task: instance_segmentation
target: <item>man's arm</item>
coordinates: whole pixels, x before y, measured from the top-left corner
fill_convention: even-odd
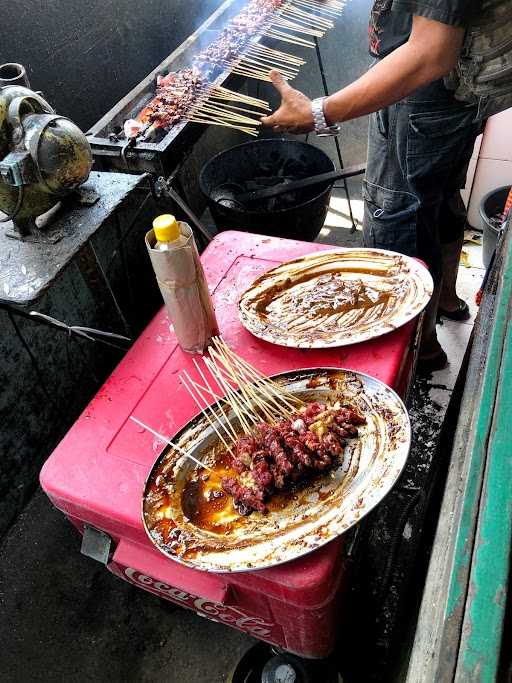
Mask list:
[[[379,62],[361,77],[343,89],[329,96],[324,103],[324,111],[329,124],[345,121],[377,111],[402,99],[421,87],[446,75],[455,67],[463,43],[465,28],[453,27],[434,20],[414,15],[411,34],[408,41]],[[264,124],[297,133],[310,132],[314,128],[311,110],[311,100],[299,91],[292,88],[278,72],[274,71],[271,75],[275,86],[282,96],[281,106],[273,115],[261,118]]]

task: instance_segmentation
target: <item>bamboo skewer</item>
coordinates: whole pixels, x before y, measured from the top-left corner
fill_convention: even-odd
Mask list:
[[[205,357],[204,362],[220,388],[226,393],[227,399],[241,426],[245,434],[249,435],[252,431],[251,427],[244,417],[244,409],[232,388],[225,380],[216,365],[212,363],[210,359]]]
[[[252,125],[257,125],[259,121],[241,114],[237,114],[226,108],[217,106],[212,104],[202,104],[200,108],[195,109],[193,113],[200,112],[204,112],[205,114],[220,115],[223,120],[234,121],[241,123],[241,124],[246,123]]]
[[[264,57],[256,57],[258,58],[244,56],[244,58],[240,62],[240,64],[253,64],[265,69],[269,69],[276,68],[283,72],[287,72],[291,75],[295,76],[300,72],[300,67],[275,60],[268,59]]]
[[[291,0],[293,4],[299,1],[309,5],[315,9],[328,9],[334,11],[342,11],[345,5],[345,2],[340,0]]]
[[[237,393],[239,386],[233,379],[223,365],[219,365],[213,358],[210,351],[210,357],[203,359],[209,370],[214,374],[216,381],[220,381],[222,386],[227,389],[231,405],[235,402],[238,410],[245,417],[252,422],[253,426],[257,425],[257,420],[250,406],[244,401],[241,393]],[[249,432],[251,432],[251,428],[247,421],[246,422]]]
[[[224,349],[229,356],[239,364],[246,368],[247,372],[257,381],[262,381],[267,383],[272,391],[276,392],[275,384],[242,358],[233,352],[227,344],[219,336],[213,339],[215,347]],[[302,405],[303,402],[285,389],[279,388],[279,393],[282,397],[286,396],[296,404]],[[288,403],[288,406],[294,408],[294,406]]]
[[[207,412],[201,405],[194,393],[182,376],[179,377],[182,384],[186,389],[207,420],[231,455],[233,455],[233,451],[217,428],[214,422],[210,418]],[[224,429],[230,438],[230,435],[226,427],[224,427],[211,407],[198,390],[196,385],[196,390],[205,404],[206,404],[206,409],[209,409],[213,414],[215,419]],[[185,370],[183,374],[192,385],[192,380]]]
[[[297,24],[301,28],[312,28],[318,31],[321,31],[323,36],[327,30],[333,29],[332,25],[320,23],[316,21],[291,13],[286,12],[282,11],[279,15],[281,19],[287,22]]]
[[[238,421],[242,431],[247,435],[253,434],[255,428],[262,420],[269,424],[275,424],[280,419],[291,417],[304,402],[266,377],[230,349],[223,339],[216,337],[207,355],[202,358],[204,368],[194,359],[194,365],[201,378],[203,384],[194,380],[185,369],[180,376],[181,382],[227,451],[234,457],[232,446],[237,442],[238,434],[223,406],[225,401]],[[170,446],[175,452],[188,458],[202,468],[213,472],[212,468],[202,462],[172,441],[133,416],[129,416],[131,420]],[[213,389],[207,374],[213,380],[224,395],[224,399]],[[210,402],[208,397],[213,397],[214,403]]]
[[[269,110],[270,108],[269,104],[264,100],[256,98],[229,90],[221,86],[214,86],[208,93],[209,98],[215,98],[233,101],[236,101],[262,109]]]
[[[252,54],[265,56],[269,59],[279,62],[288,63],[300,66],[304,65],[307,62],[303,59],[282,51],[259,44],[255,44],[250,47],[245,54],[251,55]]]
[[[252,57],[244,57],[239,63],[239,65],[245,65],[249,68],[251,64],[260,69],[266,69],[279,67],[283,75],[288,75],[292,77],[296,76],[299,72],[299,68],[288,65],[279,65],[275,62],[273,63],[268,60],[256,59]]]
[[[234,71],[238,69],[247,72],[247,74],[253,77],[257,77],[260,74],[265,77],[268,77],[270,70],[275,69],[279,70],[280,72],[286,80],[293,80],[298,74],[297,72],[293,73],[281,67],[268,65],[261,65],[258,67],[252,64],[244,62],[240,62],[233,70]]]
[[[298,37],[293,36],[277,29],[272,29],[272,28],[265,31],[262,35],[296,45],[304,47],[308,47],[312,48],[316,47],[314,43]]]
[[[225,358],[224,363],[230,365],[230,360],[226,360],[227,355],[238,368],[237,372],[238,383],[249,383],[254,390],[258,389],[266,401],[269,409],[275,411],[280,416],[287,417],[297,409],[297,404],[302,406],[303,402],[298,399],[288,392],[281,389],[277,390],[276,385],[271,381],[259,374],[257,370],[238,356],[220,339],[216,338],[214,341],[214,345]],[[286,399],[286,393],[291,398],[295,405]]]
[[[255,79],[267,82],[271,82],[271,79],[268,73],[261,72],[249,71],[236,67],[230,71],[235,74],[248,77],[255,78]]]
[[[236,440],[236,433],[232,427],[222,406],[217,395],[213,391],[207,379],[197,361],[193,358],[193,362],[196,368],[207,387],[207,390],[215,399],[216,404],[221,413],[230,429],[232,433],[232,437]]]
[[[279,26],[284,29],[289,30],[295,33],[306,34],[315,37],[322,38],[326,33],[312,28],[308,28],[304,26],[291,21],[281,17],[277,17],[272,24],[272,27]]]
[[[281,11],[281,15],[284,15],[294,17],[296,21],[303,20],[330,29],[334,28],[335,24],[333,20],[318,15],[304,10],[291,4],[284,5]]]
[[[257,136],[257,127],[261,125],[260,117],[271,108],[264,100],[235,92],[218,85],[209,88],[205,88],[194,107],[182,116],[184,120],[205,125],[213,125],[231,128],[253,136]],[[245,115],[251,113],[253,117]],[[246,107],[255,107],[250,110]]]
[[[203,118],[195,118],[190,116],[183,119],[189,122],[201,124],[218,126],[231,128],[245,133],[252,136],[257,136],[257,131],[253,129],[235,125],[225,122],[218,120]]]
[[[255,390],[251,382],[244,381],[243,375],[237,372],[225,355],[221,352],[210,350],[210,356],[214,356],[215,360],[219,359],[228,374],[236,384],[246,399],[247,405],[251,406],[255,403],[264,415],[271,423],[275,424],[275,419],[271,412],[272,408]]]
[[[277,414],[280,417],[289,417],[293,412],[295,408],[286,402],[278,393],[276,398],[264,383],[269,381],[258,378],[252,377],[239,367],[239,371],[242,381],[252,386],[254,391],[257,389],[267,399],[266,404],[270,410]]]
[[[259,118],[262,115],[261,112],[253,109],[249,109],[244,107],[240,107],[236,105],[230,104],[225,104],[222,106],[229,110],[233,110],[235,112],[239,111],[251,114]],[[208,102],[215,102],[214,98],[208,98]]]
[[[173,448],[177,452],[182,455],[190,459],[202,468],[209,470],[210,472],[214,471],[210,467],[203,463],[174,443],[166,437],[161,434],[139,420],[133,416],[130,416],[130,419],[141,427],[149,432]]]
[[[299,7],[303,7],[331,17],[340,17],[344,6],[339,7],[331,5],[327,3],[321,5],[318,3],[314,3],[307,0],[293,0],[293,4]]]

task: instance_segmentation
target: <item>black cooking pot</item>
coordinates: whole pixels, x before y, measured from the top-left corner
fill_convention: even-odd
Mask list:
[[[231,229],[289,238],[312,241],[316,238],[325,222],[333,182],[295,192],[287,193],[258,205],[246,207],[236,203],[236,190],[242,191],[270,186],[274,183],[292,181],[335,170],[334,163],[324,152],[312,145],[300,141],[281,139],[263,139],[238,145],[216,155],[203,167],[199,179],[200,188],[206,197],[213,218],[219,231]],[[229,200],[231,188],[233,201]]]

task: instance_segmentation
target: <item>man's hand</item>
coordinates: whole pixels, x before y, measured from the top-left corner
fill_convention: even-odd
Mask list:
[[[281,105],[272,115],[263,117],[261,120],[264,125],[271,126],[277,131],[284,131],[295,134],[308,133],[314,130],[314,121],[311,106],[311,100],[305,95],[299,91],[291,87],[284,77],[277,70],[272,70],[270,74],[273,84],[280,94],[282,99]]]

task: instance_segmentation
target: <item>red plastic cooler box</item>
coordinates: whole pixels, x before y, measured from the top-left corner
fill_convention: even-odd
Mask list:
[[[303,657],[316,658],[327,656],[332,649],[344,614],[339,602],[348,582],[343,559],[344,538],[340,538],[302,558],[271,569],[233,574],[211,574],[185,567],[160,553],[146,536],[141,519],[141,499],[145,480],[163,444],[129,420],[131,413],[167,436],[172,436],[198,411],[177,376],[185,368],[195,377],[191,356],[181,353],[163,308],[130,350],[47,461],[41,473],[41,485],[51,500],[81,532],[86,524],[110,536],[114,549],[107,566],[113,573],[139,587]],[[228,345],[267,375],[298,368],[333,366],[366,372],[405,394],[412,372],[416,321],[368,343],[328,350],[296,350],[273,346],[252,336],[239,323],[237,312],[238,296],[258,275],[285,260],[333,247],[235,232],[224,232],[216,237],[201,257],[215,304],[220,330]]]

